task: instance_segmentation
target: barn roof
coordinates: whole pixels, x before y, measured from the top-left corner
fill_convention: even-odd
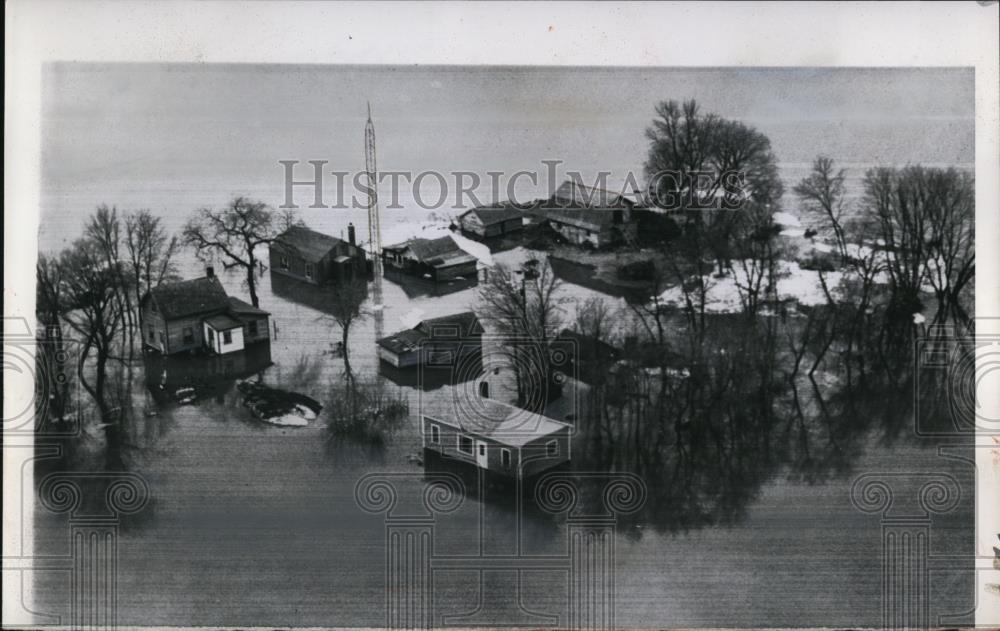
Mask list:
[[[495,225],[513,219],[520,219],[524,217],[524,212],[514,207],[509,202],[495,205],[479,207],[471,209],[460,215],[460,219],[470,214],[475,214],[485,226]]]
[[[613,224],[614,210],[628,210],[634,205],[632,201],[619,194],[603,189],[585,186],[574,181],[566,181],[557,190],[552,197],[541,202],[533,208],[532,214],[542,217],[588,229],[600,230]]]
[[[312,230],[304,226],[292,226],[276,237],[275,242],[294,249],[302,255],[303,259],[309,262],[318,262],[322,259],[335,247],[343,242],[341,239]]]
[[[573,180],[569,180],[560,185],[550,200],[556,204],[572,208],[619,209],[631,207],[632,202],[620,194],[608,190],[584,185]]]
[[[474,435],[487,438],[504,445],[514,447],[521,447],[533,441],[559,432],[573,426],[545,416],[488,398],[481,398],[466,405],[442,405],[425,416]],[[461,416],[457,415],[456,411],[462,412]]]
[[[150,293],[156,302],[157,307],[166,319],[174,319],[197,314],[226,311],[230,305],[229,299],[217,277],[207,277],[171,283],[162,284],[152,289]]]

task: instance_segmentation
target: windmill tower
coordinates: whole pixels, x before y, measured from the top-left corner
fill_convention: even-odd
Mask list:
[[[368,185],[368,225],[369,233],[368,250],[373,262],[373,309],[375,317],[375,325],[376,339],[382,338],[383,334],[382,270],[382,247],[380,227],[380,214],[377,187],[378,182],[375,141],[375,132],[371,114],[370,101],[368,107],[368,116],[365,128],[365,160]]]

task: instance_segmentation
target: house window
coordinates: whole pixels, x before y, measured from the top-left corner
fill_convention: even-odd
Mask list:
[[[232,338],[231,331],[227,330],[223,332],[223,343],[227,345],[232,343]]]
[[[440,443],[440,431],[438,425],[431,425],[430,430],[431,428],[431,443],[438,444]]]
[[[256,337],[258,334],[258,322],[255,320],[249,322],[247,326],[248,336],[252,337]]]
[[[469,455],[472,455],[473,451],[473,442],[471,437],[463,435],[459,435],[457,438],[457,448],[459,452]]]
[[[306,263],[305,266],[305,274],[306,278],[311,279],[313,278],[313,265],[310,263]]]
[[[501,464],[504,469],[510,469],[511,465],[511,453],[509,449],[503,448],[501,450]]]
[[[184,327],[183,332],[183,339],[185,344],[190,344],[194,342],[194,335],[192,327]]]
[[[156,341],[155,340],[155,331],[154,327],[150,326],[148,329],[148,338],[150,342]]]
[[[479,446],[479,456],[485,456],[486,454],[486,445],[482,443]]]
[[[489,383],[485,381],[481,381],[479,385],[479,394],[481,398],[489,398]]]
[[[281,269],[285,270],[289,270],[289,261],[287,255],[281,255],[279,259],[279,264]]]
[[[552,440],[546,443],[546,457],[554,457],[559,455],[559,444],[557,440]]]
[[[208,338],[208,342],[209,346],[214,347],[215,343],[215,333],[213,329],[209,328],[208,330],[207,328]]]

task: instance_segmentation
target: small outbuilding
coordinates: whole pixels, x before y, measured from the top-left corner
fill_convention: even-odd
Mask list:
[[[418,366],[445,368],[459,368],[466,358],[479,354],[481,357],[483,329],[475,313],[470,311],[422,321],[417,326],[377,340],[378,354],[381,360],[396,368],[408,368]]]
[[[489,472],[520,479],[531,477],[571,460],[572,425],[492,399],[480,398],[468,409],[448,409],[422,414],[423,448],[440,456],[459,461]]]
[[[383,247],[383,267],[386,277],[396,280],[410,278],[435,284],[441,284],[459,281],[469,281],[474,284],[478,280],[477,259],[459,246],[451,236],[444,236],[436,239],[415,238],[404,242]]]

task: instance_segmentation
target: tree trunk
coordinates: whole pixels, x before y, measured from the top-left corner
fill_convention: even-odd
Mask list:
[[[342,327],[342,350],[346,376],[349,381],[353,381],[353,375],[350,363],[348,346],[349,332],[349,324]]]

